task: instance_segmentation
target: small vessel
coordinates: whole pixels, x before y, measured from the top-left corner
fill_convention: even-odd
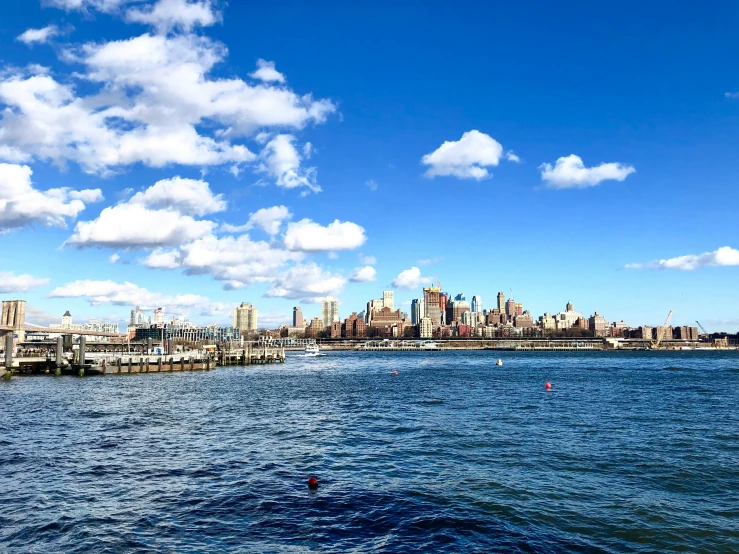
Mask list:
[[[502,366],[503,364],[502,360],[500,359],[498,359],[496,363],[496,366]]]
[[[310,344],[312,345],[307,345],[305,348],[305,356],[316,356],[320,355],[320,350],[318,345],[316,344]]]

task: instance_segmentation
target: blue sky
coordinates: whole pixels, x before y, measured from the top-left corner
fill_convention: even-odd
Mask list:
[[[280,3],[165,0],[5,0],[0,25],[0,295],[21,298],[56,319],[68,308],[79,322],[91,317],[125,320],[132,305],[165,308],[201,323],[228,322],[233,306],[245,300],[257,305],[263,325],[289,321],[292,305],[301,304],[307,316],[319,313],[318,299],[329,294],[339,297],[343,317],[386,289],[395,289],[398,304],[419,296],[421,286],[437,277],[449,293],[480,294],[488,307],[501,289],[535,314],[560,311],[570,299],[579,310],[635,325],[660,323],[671,308],[679,325],[699,320],[710,329],[736,330],[739,326],[738,157],[739,127],[738,6],[734,3],[650,5],[635,2],[603,3],[293,2]],[[47,317],[37,311],[28,319],[41,324]]]

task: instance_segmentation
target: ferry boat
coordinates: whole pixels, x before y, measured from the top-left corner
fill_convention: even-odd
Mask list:
[[[305,347],[305,356],[316,356],[320,355],[320,350],[318,345],[316,344],[310,344]]]

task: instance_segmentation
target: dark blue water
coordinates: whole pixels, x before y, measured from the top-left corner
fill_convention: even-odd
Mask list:
[[[0,383],[0,552],[35,552],[724,552],[739,551],[739,353],[712,352],[580,354],[502,353],[503,367],[493,365],[498,353],[334,353],[317,358],[290,356],[284,366],[220,369],[207,373],[87,377],[24,377]],[[314,473],[321,481],[318,491],[309,491],[305,481]]]

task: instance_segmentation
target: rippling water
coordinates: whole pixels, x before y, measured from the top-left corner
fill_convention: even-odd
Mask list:
[[[504,366],[495,367],[496,352],[434,352],[430,353],[331,353],[314,359],[290,354],[284,366],[219,369],[213,372],[96,377],[24,377],[0,383],[0,402],[3,412],[0,436],[0,552],[295,552],[318,551],[347,552],[726,552],[739,550],[739,355],[735,353],[503,353]],[[320,489],[310,492],[305,483],[311,474],[319,477]]]

